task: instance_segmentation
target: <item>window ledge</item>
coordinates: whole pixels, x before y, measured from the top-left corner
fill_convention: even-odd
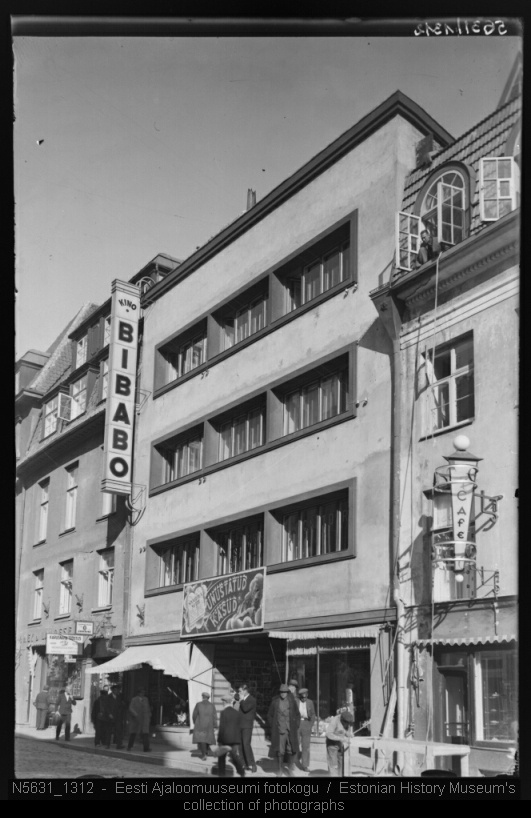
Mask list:
[[[34,543],[33,547],[36,547],[42,545],[46,543],[46,538],[41,540],[40,540]]]
[[[323,564],[333,562],[350,558],[354,558],[353,548],[351,547],[343,551],[326,554],[294,560],[287,562],[278,563],[271,565],[267,565],[267,574],[275,573]]]
[[[432,432],[424,435],[419,438],[419,442],[428,440],[433,437],[441,435],[472,424],[475,420],[475,416],[471,418],[456,424],[439,429]]]
[[[220,462],[206,466],[195,472],[168,483],[152,487],[149,491],[149,497],[154,496],[168,490],[196,480],[204,479],[209,475],[244,461],[289,444],[307,436],[318,433],[338,424],[352,419],[357,416],[352,408],[345,412],[293,433],[275,439],[256,448]]]
[[[113,511],[101,516],[97,518],[95,522],[101,522],[107,520],[111,517],[117,513]]]
[[[76,530],[74,525],[74,527],[69,528],[64,530],[59,533],[59,537],[61,537],[72,532]]]
[[[235,354],[305,313],[338,294],[353,288],[357,289],[357,283],[354,279],[350,278],[323,293],[300,307],[273,320],[269,324],[233,346],[218,353],[189,372],[165,384],[156,387],[152,395],[154,400],[181,384],[202,373],[229,357]],[[158,354],[164,345],[164,342],[156,348]]]
[[[42,621],[42,616],[41,618],[30,620],[27,624],[28,627],[33,626],[40,625]]]
[[[67,619],[71,617],[71,612],[67,612],[69,613],[58,614],[58,615],[54,617],[54,621]]]
[[[160,587],[158,588],[146,589],[144,592],[144,598],[150,597],[172,593],[183,590],[184,585],[182,583],[176,585]]]
[[[91,613],[96,613],[103,612],[112,611],[112,604],[108,605],[91,608]]]

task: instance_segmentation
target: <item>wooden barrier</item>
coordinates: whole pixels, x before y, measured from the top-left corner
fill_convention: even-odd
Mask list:
[[[443,757],[460,757],[460,777],[469,777],[469,756],[471,749],[468,745],[453,744],[438,742],[430,742],[408,739],[397,739],[384,737],[366,736],[353,736],[350,740],[350,748],[365,748],[371,750],[371,754],[380,752],[386,755],[393,752],[402,752],[411,754],[424,755],[426,763],[426,768],[430,769],[434,767],[435,758]]]

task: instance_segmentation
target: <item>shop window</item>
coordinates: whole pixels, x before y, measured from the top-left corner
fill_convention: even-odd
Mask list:
[[[161,387],[178,379],[197,368],[206,361],[207,338],[206,333],[206,322],[204,321],[197,326],[161,346],[156,353],[156,388]]]
[[[66,479],[67,483],[66,490],[66,497],[65,520],[64,530],[69,530],[75,528],[76,522],[76,516],[78,480],[78,464],[76,463],[66,469]]]
[[[115,555],[114,548],[110,548],[100,552],[99,553],[98,588],[98,607],[112,606],[114,577],[114,563]]]
[[[318,501],[311,501],[298,507],[291,508],[280,514],[282,526],[282,561],[287,562],[337,553],[348,549],[348,495],[346,491]]]
[[[40,494],[38,537],[38,542],[46,541],[48,520],[49,502],[49,489],[50,481],[48,479],[43,481],[39,484]]]
[[[165,545],[155,547],[159,560],[159,570],[158,587],[166,587],[184,584],[198,579],[199,561],[199,541],[197,537],[185,539],[180,539]]]
[[[218,575],[223,575],[251,569],[261,567],[263,563],[263,519],[259,518],[236,524],[211,532],[212,537],[218,548],[218,556],[217,571]]]
[[[284,435],[289,434],[311,426],[321,421],[335,417],[346,410],[347,388],[347,372],[345,367],[335,372],[328,372],[322,373],[322,369],[308,376],[308,382],[299,385],[292,391],[285,392],[283,400],[284,406]]]
[[[517,664],[516,651],[504,649],[479,651],[474,654],[475,696],[480,705],[476,711],[475,740],[498,742],[515,742],[517,738],[518,722],[517,679]]]
[[[495,221],[514,210],[517,205],[517,190],[519,178],[519,170],[514,158],[510,156],[490,157],[480,159],[480,219],[487,222]]]
[[[76,349],[75,369],[76,369],[86,362],[87,358],[88,346],[88,335],[84,335],[83,337],[77,340],[75,349]]]
[[[218,433],[219,439],[218,460],[223,461],[252,450],[264,444],[265,440],[265,406],[262,398],[259,403],[255,402],[246,408],[239,407],[227,415],[213,420],[212,424]]]
[[[44,438],[56,431],[58,419],[58,412],[59,396],[55,396],[51,401],[45,403],[44,410]]]
[[[44,568],[35,572],[34,573],[34,592],[33,615],[33,620],[40,620],[42,616],[43,606],[44,573]]]
[[[435,348],[435,354],[430,350],[426,350],[423,357],[426,376],[425,403],[425,434],[430,434],[474,419],[474,371],[473,338],[470,334],[452,342]]]
[[[72,600],[73,576],[73,560],[70,560],[60,564],[59,615],[69,614],[71,612]]]
[[[70,419],[73,420],[85,412],[87,400],[87,375],[85,375],[71,385],[71,410]]]

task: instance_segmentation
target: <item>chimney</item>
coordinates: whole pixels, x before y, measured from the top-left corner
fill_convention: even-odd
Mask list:
[[[247,207],[246,209],[247,211],[254,207],[256,203],[256,191],[252,190],[253,189],[248,189],[247,194]]]

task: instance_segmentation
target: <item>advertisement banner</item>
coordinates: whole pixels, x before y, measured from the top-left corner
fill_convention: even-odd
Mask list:
[[[75,635],[64,636],[47,634],[46,639],[46,654],[59,655],[79,655],[83,645],[84,637]]]
[[[186,584],[184,586],[183,613],[181,636],[194,636],[239,631],[246,631],[263,627],[264,615],[264,593],[265,567]]]
[[[109,493],[129,495],[131,491],[132,457],[133,451],[133,428],[135,413],[136,372],[138,333],[138,327],[140,312],[140,291],[138,286],[115,279],[112,284],[111,331],[108,365],[108,387],[106,405],[104,451],[104,468],[101,489]]]

